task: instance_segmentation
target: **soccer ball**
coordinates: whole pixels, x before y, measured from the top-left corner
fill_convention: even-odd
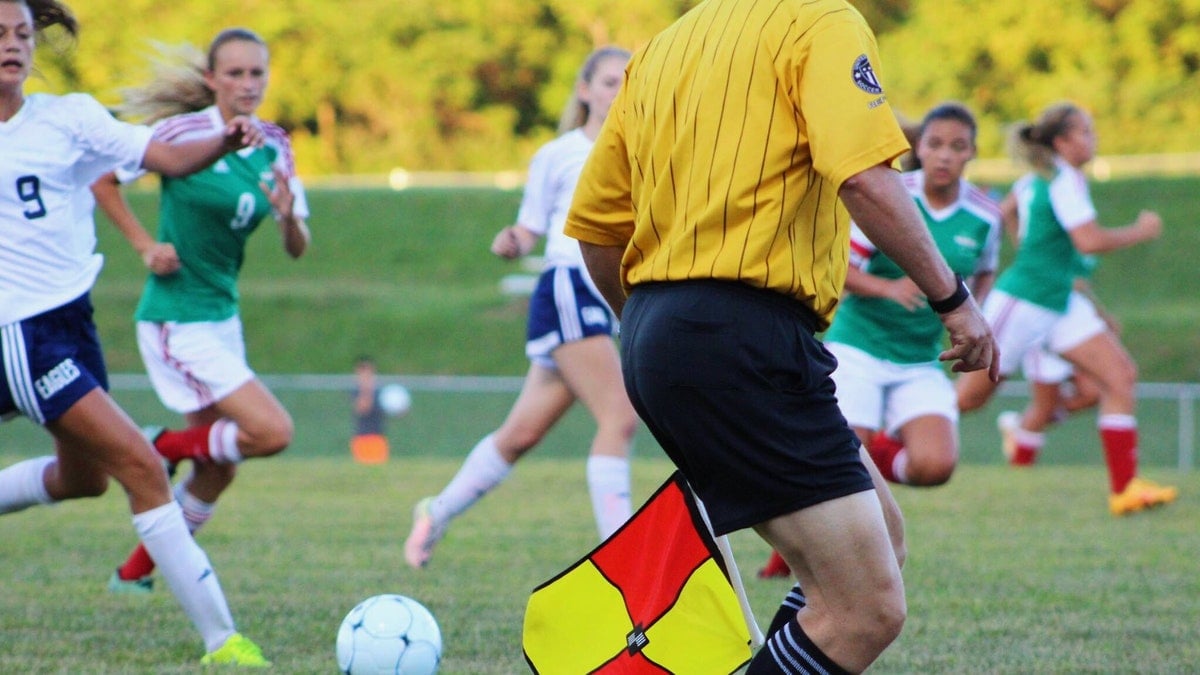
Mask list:
[[[393,417],[399,417],[405,415],[411,407],[411,396],[408,390],[402,385],[393,383],[385,385],[379,390],[378,397],[379,405],[386,414]]]
[[[437,671],[440,660],[442,645],[440,630],[434,617],[424,606],[409,597],[393,594],[384,594],[367,598],[351,610],[342,622],[337,635],[336,650],[339,671],[345,675],[433,675]]]

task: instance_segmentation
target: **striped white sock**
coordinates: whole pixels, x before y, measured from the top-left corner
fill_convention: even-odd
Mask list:
[[[182,510],[183,516],[190,533],[194,534],[212,517],[216,504],[204,501],[190,493],[187,488],[191,480],[185,480],[176,485],[174,489],[174,495]]]
[[[209,434],[209,455],[216,464],[236,464],[242,462],[243,458],[237,445],[237,438],[238,428],[236,423],[228,419],[220,419],[211,426]]]

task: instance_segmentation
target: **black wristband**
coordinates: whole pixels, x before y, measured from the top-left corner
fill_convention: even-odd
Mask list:
[[[957,287],[953,294],[946,298],[941,300],[929,300],[928,304],[934,311],[940,314],[944,314],[953,311],[962,305],[970,296],[970,292],[963,278],[960,274],[956,274],[955,277]]]

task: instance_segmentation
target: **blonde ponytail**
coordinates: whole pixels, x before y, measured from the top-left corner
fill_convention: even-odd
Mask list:
[[[122,103],[115,107],[119,115],[148,124],[176,115],[203,109],[215,103],[215,96],[205,83],[206,56],[191,44],[172,46],[153,42],[157,55],[151,59],[152,79],[147,84],[122,90]]]

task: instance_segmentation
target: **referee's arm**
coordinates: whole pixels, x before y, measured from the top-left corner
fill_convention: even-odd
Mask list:
[[[599,245],[580,240],[580,247],[584,261],[592,280],[618,319],[621,317],[626,298],[621,279],[620,268],[622,258],[625,250],[625,246]]]
[[[951,297],[956,292],[958,280],[939,251],[897,172],[885,164],[878,164],[847,179],[840,188],[839,195],[854,221],[873,243],[905,272],[931,300]],[[999,381],[998,354],[989,326],[972,299],[968,296],[964,302],[939,316],[950,334],[951,347],[939,356],[942,361],[959,361],[951,368],[957,372],[987,369],[992,380]]]

